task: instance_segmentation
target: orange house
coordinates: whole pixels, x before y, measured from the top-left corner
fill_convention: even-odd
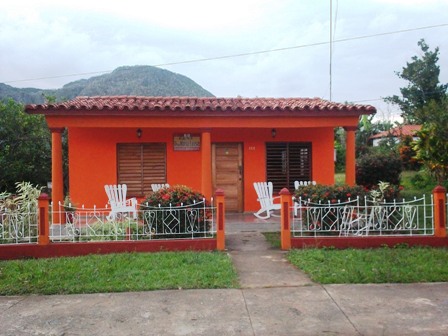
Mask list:
[[[128,196],[135,196],[141,199],[151,192],[151,183],[183,184],[200,191],[209,199],[217,188],[224,189],[226,197],[226,209],[230,211],[257,211],[259,206],[253,184],[257,181],[272,181],[276,191],[286,187],[293,191],[294,180],[313,180],[323,184],[334,184],[334,127],[343,127],[346,131],[346,183],[355,184],[355,133],[360,115],[376,113],[375,107],[367,105],[348,105],[331,102],[316,98],[215,98],[103,96],[99,97],[79,97],[63,103],[26,106],[26,112],[33,114],[44,114],[52,135],[52,198],[55,202],[63,200],[62,147],[61,134],[64,129],[68,129],[70,197],[74,202],[88,207],[101,206],[108,202],[103,185],[124,183],[128,185]]]

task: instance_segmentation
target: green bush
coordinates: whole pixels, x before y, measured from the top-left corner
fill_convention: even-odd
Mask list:
[[[304,200],[309,201],[313,203],[320,203],[318,202],[327,203],[337,203],[338,201],[345,202],[351,199],[355,199],[358,197],[363,198],[368,195],[368,191],[361,186],[347,186],[349,185],[337,186],[322,185],[316,184],[318,185],[312,185],[301,187],[295,191],[295,195],[294,195],[296,199],[302,198]]]
[[[186,186],[180,185],[176,185],[168,188],[163,188],[149,195],[141,206],[143,216],[144,224],[149,232],[153,234],[155,238],[165,238],[174,237],[178,238],[202,235],[210,229],[210,222],[211,212],[208,207],[208,204],[202,194]]]
[[[356,181],[358,185],[361,185],[369,189],[374,188],[380,181],[386,181],[393,185],[400,185],[400,175],[402,171],[402,163],[400,157],[393,153],[389,154],[377,153],[367,153],[359,158],[356,163]]]

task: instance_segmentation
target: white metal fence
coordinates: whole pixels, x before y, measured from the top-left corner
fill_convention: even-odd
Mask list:
[[[128,213],[120,213],[112,220],[107,219],[111,208],[79,208],[74,211],[69,211],[62,205],[50,205],[49,218],[49,239],[54,242],[77,242],[134,240],[212,238],[216,234],[215,213],[215,208],[207,205],[205,200],[194,204],[171,207],[154,207],[141,205],[136,218]],[[31,211],[0,209],[0,244],[38,243],[38,218],[36,210]]]
[[[295,199],[293,208],[294,216],[291,228],[292,236],[368,236],[403,235],[434,235],[433,198],[428,204],[424,194],[422,198],[408,201],[385,203],[374,202],[367,199],[357,199],[346,202],[330,203],[314,203],[300,199]]]
[[[140,205],[140,210],[137,211],[137,218],[133,218],[132,213],[120,213],[113,219],[107,219],[111,209],[103,208],[79,209],[75,212],[67,212],[62,209],[53,213],[60,221],[51,225],[49,238],[53,241],[96,241],[129,240],[175,239],[210,238],[216,233],[215,226],[215,207],[207,206],[205,200],[194,204],[171,207],[153,207],[146,205]]]
[[[0,244],[36,243],[37,243],[38,231],[38,218],[36,208],[35,206],[21,207],[20,206],[11,208],[0,205]]]

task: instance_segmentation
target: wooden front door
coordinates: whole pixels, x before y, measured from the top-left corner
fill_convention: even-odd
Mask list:
[[[226,206],[226,211],[237,212],[243,212],[243,163],[242,146],[238,143],[216,143],[212,145],[212,163],[213,185],[213,190],[220,189],[224,190]]]

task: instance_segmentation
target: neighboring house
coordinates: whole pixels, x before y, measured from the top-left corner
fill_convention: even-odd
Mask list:
[[[421,125],[400,125],[402,126],[395,127],[387,131],[384,131],[374,135],[369,138],[372,142],[372,146],[378,146],[384,140],[390,139],[395,143],[399,143],[401,138],[404,136],[409,136],[413,137],[413,140],[417,140],[416,133],[421,129]]]
[[[293,193],[295,180],[313,180],[323,184],[334,184],[334,127],[344,127],[347,134],[346,183],[355,184],[355,133],[360,115],[376,113],[376,108],[368,105],[348,105],[331,102],[316,98],[211,98],[106,96],[102,97],[80,97],[63,103],[25,106],[29,114],[44,114],[52,135],[52,198],[55,203],[63,200],[61,132],[68,128],[70,198],[76,203],[88,207],[104,205],[107,201],[104,184],[128,184],[128,195],[143,199],[151,190],[151,183],[183,184],[200,191],[207,197],[212,196],[217,188],[223,189],[226,197],[226,211],[256,211],[259,207],[253,181],[272,181],[276,192],[287,186]]]

